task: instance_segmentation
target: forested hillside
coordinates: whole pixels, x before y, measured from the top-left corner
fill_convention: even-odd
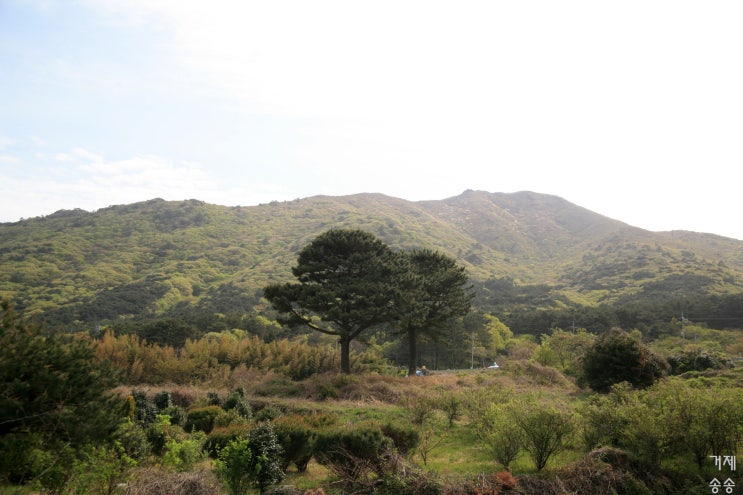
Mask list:
[[[269,283],[289,281],[297,252],[319,233],[334,227],[366,229],[396,249],[427,248],[438,250],[458,259],[466,268],[478,292],[477,306],[528,332],[538,333],[551,327],[631,325],[645,318],[647,326],[664,324],[681,315],[720,327],[743,327],[743,242],[710,234],[686,232],[650,232],[604,217],[557,197],[527,192],[509,194],[466,191],[463,195],[439,201],[411,202],[378,194],[362,194],[340,197],[321,196],[249,207],[223,207],[196,201],[170,202],[158,199],[130,205],[113,206],[94,212],[62,210],[44,217],[0,224],[0,295],[10,298],[26,314],[56,325],[87,328],[112,322],[171,317],[199,318],[206,326],[213,318],[256,316],[263,308],[260,289]]]

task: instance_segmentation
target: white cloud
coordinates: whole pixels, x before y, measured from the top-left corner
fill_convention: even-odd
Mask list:
[[[75,162],[75,158],[71,155],[67,153],[60,153],[62,152],[54,154],[54,159],[60,162],[69,163]]]
[[[72,151],[76,156],[84,160],[95,162],[100,162],[104,159],[101,155],[94,153],[83,148],[76,148]]]
[[[33,178],[15,175],[8,173],[0,177],[0,221],[14,221],[22,217],[46,215],[58,210],[79,208],[90,211],[117,204],[127,204],[159,197],[168,200],[200,199],[212,203],[232,206],[240,204],[250,205],[277,199],[288,199],[282,188],[269,184],[254,185],[249,188],[227,183],[221,178],[213,175],[200,164],[193,162],[175,163],[163,157],[152,155],[143,155],[121,160],[107,160],[102,156],[77,147],[72,154],[58,153],[54,160],[65,164],[44,166],[45,171]]]
[[[20,159],[17,157],[12,155],[4,154],[0,154],[0,162],[5,163],[13,164],[20,163]]]

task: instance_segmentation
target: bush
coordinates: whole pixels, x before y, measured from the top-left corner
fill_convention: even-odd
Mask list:
[[[141,390],[134,390],[130,393],[134,400],[135,407],[134,416],[135,421],[147,425],[155,422],[158,413],[158,409],[152,399],[148,397],[146,392]]]
[[[181,406],[171,405],[161,411],[161,414],[169,416],[171,425],[181,426],[182,427],[185,425],[187,417],[187,413],[185,409]]]
[[[552,407],[541,406],[531,403],[525,403],[518,406],[519,410],[512,416],[516,424],[523,431],[523,447],[535,463],[537,470],[541,470],[553,455],[567,448],[567,442],[574,430],[574,423],[571,415]]]
[[[71,477],[64,486],[64,494],[69,495],[110,495],[118,483],[124,480],[124,472],[136,464],[134,460],[125,455],[120,447],[94,447],[90,446],[79,453],[79,458],[74,462]]]
[[[665,359],[652,353],[648,348],[625,332],[615,329],[598,337],[594,344],[588,348],[583,360],[583,377],[588,385],[594,390],[604,393],[609,391],[612,385],[623,382],[627,382],[637,388],[645,388],[651,386],[659,379],[668,374],[669,366]]]
[[[245,397],[242,389],[231,392],[225,400],[222,407],[227,411],[233,410],[242,417],[248,420],[252,419],[253,415],[252,407]]]
[[[191,409],[188,411],[184,429],[189,432],[196,430],[201,431],[208,434],[214,427],[215,418],[223,412],[221,407],[214,405],[199,407]]]
[[[492,404],[480,422],[480,429],[476,432],[496,460],[507,469],[512,461],[514,461],[521,451],[524,445],[524,432],[517,424],[514,418],[519,412],[512,403],[507,404]]]
[[[367,487],[370,477],[374,474],[379,477],[384,477],[387,471],[386,466],[386,461],[392,447],[392,441],[382,433],[378,424],[366,423],[333,428],[319,433],[315,445],[315,457],[319,463],[323,465],[340,478],[342,484],[350,490],[356,483]]]
[[[315,439],[317,435],[314,429],[303,416],[298,415],[282,416],[273,422],[274,430],[278,440],[284,452],[283,457],[282,470],[286,471],[290,463],[294,463],[299,472],[304,472],[308,464],[312,457],[314,450]]]
[[[174,439],[167,442],[163,459],[163,464],[177,471],[181,472],[190,470],[200,461],[205,457],[203,448],[206,438],[205,434],[198,432],[194,432],[189,438],[179,441]]]
[[[158,393],[153,396],[152,401],[155,406],[159,412],[161,412],[166,409],[173,405],[171,395],[169,391],[163,391]]]
[[[232,495],[244,495],[251,486],[257,486],[262,494],[269,485],[271,485],[283,479],[283,472],[280,468],[281,448],[272,427],[268,424],[262,424],[255,427],[250,433],[248,437],[243,437],[232,440],[219,454],[219,458],[216,464],[216,470],[218,474],[225,482]]]
[[[227,446],[232,440],[248,435],[251,427],[247,424],[237,424],[224,427],[215,427],[208,435],[205,443],[204,448],[211,457],[217,458],[220,450]]]
[[[254,419],[258,422],[272,421],[284,414],[278,407],[274,406],[268,405],[259,410],[256,414]]]
[[[394,446],[400,454],[406,456],[415,450],[419,443],[420,439],[420,433],[412,425],[399,422],[387,422],[381,426],[381,430],[384,435],[392,440]]]
[[[714,352],[708,352],[698,348],[680,353],[669,357],[668,360],[671,374],[676,375],[692,371],[702,371],[710,369],[721,369],[732,368],[734,365],[732,361],[720,353]]]
[[[141,425],[130,421],[126,421],[120,425],[115,434],[114,438],[122,448],[125,455],[137,461],[145,459],[151,449],[151,447],[148,441],[146,432]]]

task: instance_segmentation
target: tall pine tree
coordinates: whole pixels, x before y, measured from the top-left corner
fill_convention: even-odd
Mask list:
[[[275,284],[264,287],[264,295],[280,314],[279,321],[294,326],[303,325],[322,333],[338,336],[341,349],[341,372],[350,374],[350,343],[363,332],[375,326],[389,321],[393,316],[393,288],[399,268],[400,257],[383,242],[370,233],[361,230],[341,229],[332,229],[320,235],[300,251],[296,265],[292,270],[293,275],[298,279],[298,283]]]

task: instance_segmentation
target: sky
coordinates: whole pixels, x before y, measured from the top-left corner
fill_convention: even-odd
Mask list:
[[[743,1],[634,0],[390,1],[59,0],[0,0],[0,223],[49,214],[61,209],[95,209],[158,198],[170,200],[197,199],[221,205],[242,206],[314,196],[375,192],[413,201],[444,199],[470,189],[498,192],[533,191],[557,196],[611,218],[653,231],[684,230],[713,233],[743,240],[740,172],[743,158]]]

